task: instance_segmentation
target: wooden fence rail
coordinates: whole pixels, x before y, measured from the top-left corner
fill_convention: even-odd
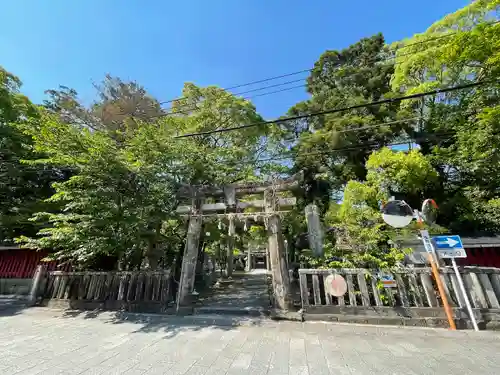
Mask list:
[[[382,315],[388,317],[404,317],[411,318],[442,317],[442,303],[430,268],[407,268],[384,274],[392,276],[396,283],[396,288],[383,288],[379,282],[377,274],[367,269],[299,269],[300,292],[303,310],[305,313],[355,315]],[[481,312],[497,313],[500,318],[500,269],[496,268],[474,267],[463,267],[461,271],[464,282],[472,307],[481,310],[476,313],[481,320]],[[460,292],[458,281],[456,276],[451,268],[441,268],[440,275],[448,300],[455,311],[457,318],[466,318],[465,303]],[[344,277],[347,284],[347,291],[344,296],[336,297],[329,294],[325,288],[325,278],[331,274],[338,274]]]
[[[111,310],[122,310],[142,312],[164,312],[173,301],[172,282],[169,271],[161,271],[111,272],[75,272],[53,271],[47,273],[46,281],[42,289],[42,295],[43,303],[51,306],[66,305],[73,308],[101,308]]]

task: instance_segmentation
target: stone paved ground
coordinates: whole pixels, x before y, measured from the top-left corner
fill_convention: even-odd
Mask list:
[[[17,375],[40,374],[176,374],[197,375],[250,374],[254,375],[307,374],[315,375],[330,374],[500,374],[500,334],[490,332],[453,332],[439,330],[340,325],[316,323],[272,322],[248,318],[238,326],[231,326],[233,322],[208,316],[193,318],[172,317],[157,321],[140,321],[135,318],[111,313],[64,313],[36,308],[0,313],[0,374]]]
[[[256,309],[268,309],[270,304],[267,281],[267,275],[266,271],[258,272],[235,272],[231,282],[224,282],[217,288],[213,288],[199,298],[198,305],[207,311],[211,310],[222,309],[228,310],[235,309],[247,309],[251,308]]]

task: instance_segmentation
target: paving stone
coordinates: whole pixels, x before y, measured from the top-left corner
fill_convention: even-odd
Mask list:
[[[392,374],[420,375],[425,374],[500,374],[500,362],[497,358],[500,351],[500,334],[496,332],[456,332],[415,328],[374,327],[357,325],[274,322],[236,327],[212,324],[199,325],[178,317],[154,322],[128,321],[112,313],[95,314],[90,317],[85,313],[68,316],[64,313],[38,308],[33,308],[0,317],[0,373],[12,375],[98,374],[155,375],[161,374],[176,375],[251,375]]]

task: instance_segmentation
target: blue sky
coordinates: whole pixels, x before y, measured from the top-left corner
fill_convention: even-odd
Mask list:
[[[433,22],[468,3],[464,0],[425,0],[415,1],[377,0],[340,1],[326,0],[305,1],[293,0],[188,0],[184,1],[150,0],[146,1],[130,0],[16,0],[3,2],[0,26],[0,65],[20,77],[24,83],[23,91],[35,102],[41,102],[44,97],[43,91],[62,84],[76,89],[85,103],[91,103],[95,92],[91,83],[100,81],[106,73],[142,83],[158,100],[168,100],[179,96],[184,82],[190,81],[200,85],[213,84],[226,87],[309,68],[313,65],[322,52],[328,49],[341,49],[363,38],[382,31],[389,43],[423,31]],[[258,110],[267,118],[281,115],[293,104],[307,97],[302,88],[263,97],[254,100]],[[302,77],[296,76],[268,83],[274,84]],[[245,91],[259,86],[241,88]]]

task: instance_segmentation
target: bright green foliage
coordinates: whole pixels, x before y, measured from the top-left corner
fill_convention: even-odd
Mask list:
[[[186,229],[184,219],[176,216],[175,206],[192,202],[176,200],[178,187],[258,181],[301,171],[305,179],[295,193],[299,203],[283,220],[284,237],[293,245],[298,235],[306,232],[303,206],[312,203],[318,204],[326,228],[334,228],[332,236],[325,236],[325,258],[312,259],[306,250],[297,258],[315,267],[394,267],[407,251],[393,247],[394,239],[414,233],[414,225],[401,232],[387,227],[380,218],[379,204],[393,194],[418,209],[425,198],[434,198],[439,206],[438,224],[432,231],[475,232],[500,230],[500,158],[498,151],[500,144],[500,45],[499,0],[477,0],[430,26],[426,31],[388,47],[380,34],[363,39],[340,51],[327,51],[319,57],[306,83],[310,98],[293,106],[287,114],[300,115],[482,80],[486,85],[427,97],[294,120],[224,132],[216,131],[263,121],[251,102],[217,87],[199,87],[189,82],[183,87],[181,100],[175,100],[167,111],[138,84],[107,76],[98,88],[98,99],[88,108],[81,104],[75,91],[66,87],[49,91],[50,98],[41,111],[19,93],[20,80],[0,69],[0,242],[24,234],[20,241],[33,247],[55,250],[53,257],[69,259],[78,264],[99,269],[102,258],[109,257],[122,268],[170,266],[175,261],[180,264]],[[227,251],[227,223],[222,227],[206,219],[200,246],[223,264]],[[248,245],[265,246],[266,230],[256,223],[246,232],[238,222],[234,248],[243,249]],[[384,147],[407,136],[416,137],[421,151],[396,152]],[[293,165],[264,160],[291,152]],[[175,138],[190,133],[203,133],[192,137]],[[35,221],[27,221],[35,213]],[[43,225],[38,237],[34,234]]]
[[[181,139],[178,141],[191,151],[188,163],[193,170],[192,183],[197,184],[211,183],[222,184],[244,181],[256,180],[255,171],[256,166],[267,165],[271,163],[257,162],[259,158],[267,156],[270,145],[264,141],[273,138],[272,130],[265,126],[257,126],[235,131],[216,133]],[[201,88],[187,82],[182,92],[183,99],[172,104],[172,111],[183,121],[179,122],[180,126],[176,129],[178,135],[192,133],[197,133],[246,125],[263,121],[262,117],[257,113],[254,105],[247,100],[239,98],[224,90],[216,87]]]
[[[367,179],[363,182],[352,180],[345,185],[343,201],[340,205],[333,204],[325,216],[326,224],[335,228],[335,242],[328,241],[325,245],[325,258],[320,260],[302,259],[324,267],[366,267],[382,269],[393,267],[403,260],[408,250],[394,247],[394,243],[415,233],[415,225],[411,225],[407,228],[400,230],[393,229],[383,222],[380,212],[380,203],[387,200],[392,192],[402,194],[421,205],[423,193],[431,185],[437,181],[437,173],[426,158],[417,149],[408,153],[398,152],[385,148],[371,154],[366,164],[367,172]],[[442,230],[436,226],[433,231]]]
[[[37,108],[23,95],[19,93],[21,84],[20,80],[0,67],[0,243],[12,243],[15,237],[22,234],[35,234],[38,228],[28,220],[34,212],[51,208],[42,201],[51,195],[53,191],[50,186],[51,182],[65,177],[65,172],[61,170],[57,171],[43,166],[32,166],[24,164],[22,160],[33,158],[31,139],[22,133],[22,128],[30,121],[37,122],[39,117]]]
[[[313,259],[307,251],[302,254],[301,260],[308,263],[312,266],[327,268],[349,268],[364,267],[378,269],[388,269],[393,267],[403,260],[408,250],[395,248],[390,241],[406,233],[389,228],[383,221],[380,214],[378,201],[379,191],[367,183],[350,181],[345,188],[343,201],[339,208],[332,206],[333,212],[328,212],[326,224],[335,228],[335,242],[327,241],[325,245],[325,256],[321,259]]]
[[[424,33],[418,34],[407,40],[395,44],[399,49],[396,55],[396,66],[392,81],[393,88],[398,91],[403,89],[408,93],[419,92],[435,87],[461,82],[465,80],[484,79],[498,74],[498,60],[500,56],[498,36],[500,31],[500,24],[491,22],[495,20],[494,15],[498,11],[500,4],[499,0],[481,0],[476,1],[435,23]],[[430,102],[443,101],[441,96],[426,99]]]
[[[377,194],[377,189],[365,183],[354,181],[349,181],[344,192],[344,200],[338,214],[338,219],[342,224],[345,232],[343,238],[347,246],[352,247],[359,247],[360,251],[378,246],[378,242],[380,241],[381,233],[385,225],[381,219],[378,207]],[[337,244],[340,244],[339,238]]]
[[[437,182],[438,174],[429,161],[417,150],[413,150],[407,153],[401,152],[396,152],[388,148],[384,148],[379,151],[373,152],[369,158],[366,165],[368,171],[367,176],[367,182],[372,186],[376,187],[389,195],[389,191],[400,193],[412,196],[424,191]]]
[[[63,205],[65,209],[57,213],[39,213],[35,218],[50,224],[35,238],[22,237],[20,241],[32,247],[57,250],[52,257],[72,260],[84,266],[95,265],[96,259],[108,256],[118,260],[121,268],[141,267],[146,259],[149,267],[154,268],[173,251],[178,251],[183,247],[178,235],[183,232],[174,212],[178,204],[176,194],[180,186],[194,184],[218,184],[255,179],[250,161],[259,150],[260,129],[250,129],[244,136],[237,133],[225,133],[219,137],[210,136],[175,139],[175,135],[187,132],[197,132],[216,127],[224,119],[230,127],[259,120],[254,107],[247,102],[214,88],[201,89],[189,84],[183,95],[197,97],[202,94],[205,98],[195,112],[181,116],[163,116],[154,122],[138,122],[136,129],[128,129],[126,133],[111,129],[93,131],[62,120],[60,114],[44,114],[41,120],[25,130],[35,142],[35,150],[47,156],[32,163],[62,166],[75,170],[75,175],[67,181],[55,185],[56,193],[49,201]],[[248,163],[240,165],[242,159]]]
[[[163,244],[162,224],[170,216],[178,203],[175,198],[177,170],[175,165],[178,157],[175,153],[176,147],[171,148],[172,153],[155,158],[147,136],[148,124],[144,126],[135,138],[120,146],[104,132],[92,132],[62,123],[53,115],[44,115],[38,127],[31,130],[36,150],[45,153],[47,157],[36,162],[69,167],[78,172],[67,181],[55,184],[56,192],[49,201],[62,204],[64,208],[61,212],[53,214],[39,213],[36,218],[46,220],[52,225],[40,231],[40,237],[34,239],[22,238],[29,246],[57,250],[53,257],[72,259],[84,265],[103,255],[117,257],[122,267],[139,267],[146,256],[152,269],[156,267],[159,257],[156,252]],[[149,157],[149,163],[142,162]]]
[[[474,2],[437,22],[426,31],[398,44],[407,47],[397,52],[395,72],[392,79],[393,90],[413,93],[439,87],[456,85],[479,80],[489,83],[471,90],[461,90],[427,98],[423,101],[407,101],[402,112],[408,115],[423,115],[423,119],[413,133],[426,140],[420,143],[422,150],[439,173],[438,185],[428,191],[428,196],[434,198],[440,206],[439,223],[454,231],[462,233],[482,231],[496,231],[500,229],[500,224],[491,218],[489,201],[498,198],[499,180],[495,177],[500,166],[495,150],[499,147],[497,130],[500,119],[499,113],[500,25],[497,21],[500,4],[498,0]]]

